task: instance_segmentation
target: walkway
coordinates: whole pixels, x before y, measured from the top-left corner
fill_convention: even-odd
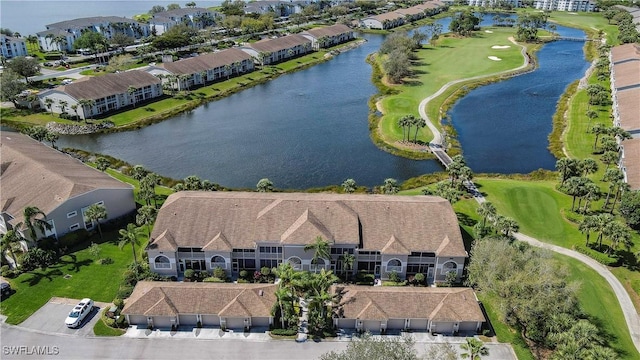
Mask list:
[[[609,284],[613,290],[618,300],[624,315],[631,338],[638,352],[640,352],[640,318],[628,293],[622,284],[611,272],[607,267],[587,256],[572,250],[550,244],[544,243],[536,239],[521,233],[515,233],[514,237],[519,240],[540,248],[544,248],[563,255],[568,256],[577,260],[597,271]],[[443,148],[442,137],[438,129],[427,116],[426,109],[429,102],[440,95],[451,86],[458,83],[466,81],[479,79],[485,77],[499,75],[505,73],[513,72],[513,70],[506,71],[490,75],[479,76],[453,81],[446,84],[437,92],[422,100],[418,109],[421,117],[426,120],[427,125],[435,137],[429,145],[430,150],[437,156],[441,163],[446,167],[451,163],[451,159]],[[477,189],[474,183],[470,181],[465,181],[465,186],[479,204],[480,203],[487,201]],[[511,42],[522,47],[522,53],[525,58],[524,64],[517,68],[515,71],[520,70],[529,65],[529,59],[524,46],[517,44],[513,38],[508,38]]]

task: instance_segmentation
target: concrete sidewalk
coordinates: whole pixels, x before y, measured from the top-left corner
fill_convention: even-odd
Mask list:
[[[250,332],[236,331],[230,330],[224,331],[219,328],[204,328],[182,329],[175,331],[155,329],[157,330],[151,330],[134,326],[130,326],[123,336],[133,338],[165,338],[188,339],[212,339],[239,340],[262,341],[267,341],[272,340],[266,329],[262,331],[255,329]]]

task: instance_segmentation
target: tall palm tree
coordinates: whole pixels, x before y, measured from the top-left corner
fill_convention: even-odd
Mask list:
[[[578,230],[586,234],[586,239],[585,246],[588,246],[590,237],[591,231],[597,230],[596,226],[597,216],[593,216],[587,215],[589,216],[586,216],[580,221]]]
[[[148,235],[150,238],[151,230],[151,224],[155,221],[157,214],[157,209],[153,206],[146,205],[138,209],[136,217],[136,222],[139,226],[146,225],[148,230]]]
[[[344,269],[346,274],[346,282],[347,280],[348,282],[350,273],[352,272],[355,261],[355,256],[345,251],[342,256],[343,266]]]
[[[482,356],[488,355],[489,351],[482,341],[476,338],[466,338],[466,342],[460,345],[461,349],[466,351],[465,353],[461,354],[462,358],[468,358],[472,360],[480,360]]]
[[[634,244],[631,241],[631,233],[629,228],[624,224],[618,221],[610,221],[605,228],[605,236],[610,239],[611,245],[607,252],[611,252],[612,250],[616,250],[621,243],[628,249]]]
[[[1,242],[2,254],[4,254],[8,251],[11,256],[14,263],[17,268],[18,265],[17,259],[15,255],[14,249],[19,246],[20,242],[24,240],[20,233],[14,229],[9,229],[2,237]]]
[[[606,164],[605,172],[609,169],[610,165],[615,164],[618,162],[620,156],[618,152],[612,151],[607,151],[602,155],[601,160],[604,164]]]
[[[584,176],[588,176],[587,175],[596,173],[598,170],[598,166],[597,161],[591,158],[586,158],[580,162],[580,167]]]
[[[599,251],[601,248],[602,240],[607,230],[607,225],[613,221],[613,216],[607,213],[603,213],[596,216],[594,221],[593,228],[598,234],[597,240],[599,245]]]
[[[78,111],[78,104],[74,104],[69,107],[74,111],[75,115],[76,118],[73,120],[77,120],[79,118]]]
[[[407,120],[406,116],[403,116],[398,119],[398,126],[402,127],[403,133],[403,140],[402,140],[404,143],[406,136],[406,132]]]
[[[68,102],[64,100],[60,100],[58,104],[58,106],[60,109],[62,114],[66,113],[66,109],[68,105]]]
[[[46,230],[51,230],[52,226],[46,221],[46,217],[45,213],[35,206],[28,206],[23,210],[24,224],[27,228],[31,237],[31,242],[36,242],[38,238],[37,233],[38,230],[43,233]],[[39,218],[42,217],[43,219]]]
[[[141,230],[135,224],[129,223],[125,229],[120,229],[119,232],[120,237],[119,238],[120,241],[118,246],[121,249],[127,245],[130,244],[132,248],[134,263],[137,266],[138,265],[137,260],[135,245],[139,245],[138,235]]]
[[[417,126],[416,127],[416,131],[414,137],[414,143],[417,143],[417,136],[420,129],[426,127],[426,120],[421,117],[416,117],[413,125]]]
[[[39,49],[35,46],[38,44],[38,37],[35,35],[28,35],[26,39],[27,43],[31,45],[31,48],[32,52],[35,52]]]
[[[52,107],[53,109],[54,100],[52,98],[47,97],[44,101],[45,105],[50,111],[52,116],[53,116],[53,112]]]
[[[304,252],[312,250],[314,253],[312,260],[312,263],[317,263],[318,259],[330,259],[330,243],[322,238],[321,236],[317,236],[313,243],[305,245],[304,248]],[[314,269],[314,273],[317,272],[317,265]]]
[[[591,133],[595,134],[596,135],[593,147],[594,151],[596,149],[599,138],[600,135],[605,134],[606,134],[607,130],[606,129],[602,124],[598,123],[596,123],[591,129]]]
[[[136,105],[136,101],[135,92],[138,90],[133,86],[129,86],[127,90],[127,92],[131,98],[132,103],[135,109]]]
[[[399,189],[398,185],[396,180],[392,178],[388,178],[384,180],[384,183],[382,187],[382,192],[385,194],[394,194],[398,193]]]
[[[482,203],[481,203],[477,209],[477,213],[483,218],[482,225],[484,227],[488,218],[491,218],[495,216],[497,212],[497,210],[493,204],[490,202],[486,201]]]
[[[107,211],[105,206],[101,204],[92,204],[85,210],[84,215],[87,220],[91,221],[92,225],[96,221],[100,237],[102,239],[103,237],[101,229],[100,220],[107,219],[108,216]]]

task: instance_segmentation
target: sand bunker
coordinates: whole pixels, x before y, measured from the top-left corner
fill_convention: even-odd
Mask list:
[[[508,45],[495,45],[490,48],[495,49],[506,49],[511,47]]]
[[[490,56],[488,57],[490,60],[497,61],[501,61],[502,59],[495,56]]]
[[[493,33],[493,31],[489,30],[485,30],[486,33]]]

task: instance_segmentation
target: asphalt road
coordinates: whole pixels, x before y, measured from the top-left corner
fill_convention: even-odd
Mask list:
[[[88,336],[94,336],[93,329],[96,322],[100,317],[100,312],[104,307],[97,303],[94,308],[87,316],[79,327],[74,329],[69,328],[63,323],[69,313],[78,302],[77,300],[57,299],[52,299],[21,324],[25,328],[33,329],[50,333],[55,333],[63,335]]]

